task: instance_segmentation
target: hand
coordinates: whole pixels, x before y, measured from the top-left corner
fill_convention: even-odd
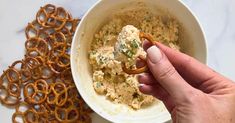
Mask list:
[[[144,47],[147,52],[147,62],[150,72],[139,75],[138,79],[140,83],[140,87],[139,88],[142,93],[152,95],[161,100],[171,114],[172,119],[174,123],[229,123],[235,122],[235,84],[230,80],[220,75],[209,68],[205,65],[199,62],[193,58],[184,54],[169,48],[163,45],[164,44],[157,43],[155,47],[145,42]]]

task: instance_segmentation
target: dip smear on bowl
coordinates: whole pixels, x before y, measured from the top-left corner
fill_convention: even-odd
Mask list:
[[[123,72],[121,62],[125,63],[127,67],[132,68],[136,68],[135,64],[136,58],[140,55],[146,55],[141,46],[141,42],[139,38],[139,33],[140,31],[151,34],[154,40],[161,42],[165,44],[174,49],[179,50],[179,30],[180,26],[176,20],[168,15],[164,16],[155,15],[146,8],[142,7],[143,8],[134,9],[123,12],[117,14],[113,17],[97,31],[93,38],[89,53],[89,62],[92,66],[93,80],[93,86],[95,91],[99,94],[104,95],[112,102],[125,104],[134,109],[139,109],[143,107],[147,106],[151,104],[156,100],[154,97],[142,94],[138,88],[138,82],[135,75],[129,75]]]

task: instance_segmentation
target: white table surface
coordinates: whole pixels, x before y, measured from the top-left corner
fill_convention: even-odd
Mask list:
[[[208,65],[216,71],[233,80],[235,80],[235,26],[235,0],[181,0],[185,2],[198,18],[205,32],[207,40],[208,48]],[[74,17],[80,17],[98,0],[0,0],[0,73],[16,60],[22,59],[24,54],[24,41],[25,43],[24,27],[35,18],[35,15],[40,6],[50,3],[64,7],[71,12]],[[11,123],[11,116],[14,111],[5,107],[0,104],[0,123]],[[104,123],[108,121],[106,121],[98,116],[99,115],[94,115],[94,123]]]

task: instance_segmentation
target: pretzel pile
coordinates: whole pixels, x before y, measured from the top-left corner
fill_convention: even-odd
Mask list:
[[[26,39],[25,46],[26,51],[24,59],[15,62],[6,70],[3,73],[0,77],[0,102],[4,105],[12,107],[15,107],[16,110],[12,117],[12,122],[16,123],[20,122],[19,119],[26,123],[39,123],[60,122],[71,123],[75,122],[82,123],[90,123],[91,119],[89,115],[92,111],[87,106],[80,96],[76,89],[72,76],[70,68],[70,51],[73,34],[80,20],[78,19],[73,19],[71,15],[66,10],[61,7],[57,7],[51,4],[47,4],[38,11],[36,15],[36,20],[29,23],[25,30]]]
[[[141,62],[145,63],[145,65],[139,68],[133,69],[128,69],[125,64],[125,63],[122,64],[122,68],[125,73],[130,74],[139,74],[145,72],[149,71],[148,70],[148,68],[146,64],[146,58],[143,56],[141,55],[137,58],[139,58]],[[145,39],[151,43],[153,45],[154,45],[156,41],[154,41],[151,35],[146,33],[140,32],[139,36],[142,42],[143,40],[144,42],[144,38]]]

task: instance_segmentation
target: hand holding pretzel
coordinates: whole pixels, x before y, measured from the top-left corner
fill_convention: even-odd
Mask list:
[[[124,63],[122,68],[125,73],[130,74],[138,74],[148,71],[148,68],[146,64],[146,59],[145,56],[140,55],[138,58],[144,63],[145,63],[145,65],[142,67],[134,69],[130,69],[126,68],[125,64]],[[156,41],[155,42],[150,34],[145,34],[147,33],[140,32],[139,36],[142,42],[145,40],[143,39],[145,39],[153,45],[154,45]]]
[[[235,86],[234,82],[217,73],[205,65],[201,63],[195,59],[183,53],[174,50],[160,43],[156,43],[153,47],[149,42],[145,42],[143,47],[147,53],[146,61],[149,68],[149,72],[138,75],[138,79],[140,83],[139,89],[142,93],[152,95],[162,101],[170,113],[172,118],[173,122],[188,123],[196,122],[205,123],[230,123],[234,122],[235,106]]]

